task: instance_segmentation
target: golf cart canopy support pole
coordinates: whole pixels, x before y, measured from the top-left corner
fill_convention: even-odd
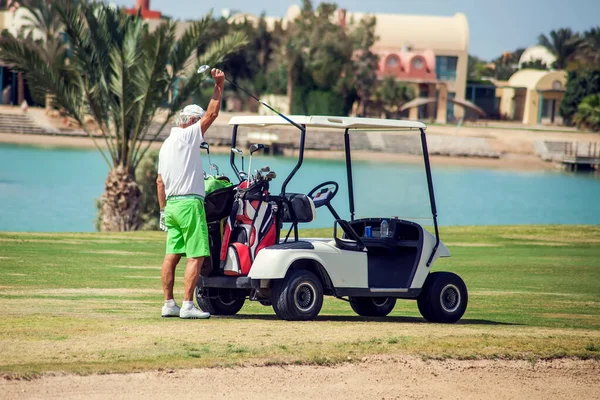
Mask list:
[[[436,242],[431,254],[427,262],[427,267],[429,267],[432,262],[440,243],[438,226],[437,217],[437,210],[436,206],[433,186],[430,163],[425,131],[424,129],[420,129],[421,135],[421,140],[428,185],[431,207],[433,219],[436,238]]]
[[[284,197],[286,192],[286,188],[288,184],[299,169],[302,166],[305,148],[306,125],[299,125],[295,123],[288,118],[284,116],[284,118],[298,128],[301,132],[300,144],[298,162],[294,168],[285,180],[282,185],[281,192],[281,196]]]
[[[230,153],[230,164],[236,175],[240,181],[241,183],[242,179],[239,170],[235,164],[235,155],[232,150]],[[237,135],[238,129],[238,125],[234,125],[233,127],[232,134],[232,140],[231,147],[232,149],[236,148]]]
[[[352,170],[351,151],[350,144],[349,129],[345,129],[344,140],[345,146],[346,162],[347,176],[348,186],[349,202],[351,221],[354,221],[355,213],[354,197],[353,188]]]

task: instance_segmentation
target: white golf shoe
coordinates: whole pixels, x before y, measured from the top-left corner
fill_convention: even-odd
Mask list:
[[[180,315],[180,307],[179,307],[175,304],[174,306],[170,306],[166,304],[165,304],[162,309],[162,317],[179,317]]]
[[[211,317],[210,313],[201,311],[201,310],[195,307],[191,307],[193,308],[189,308],[185,309],[183,308],[180,310],[179,317],[183,319],[207,319]]]

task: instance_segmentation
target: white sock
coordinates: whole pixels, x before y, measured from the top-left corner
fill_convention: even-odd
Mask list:
[[[168,299],[170,300],[165,300],[165,305],[171,307],[177,306],[176,305],[176,301],[175,303],[174,299]]]
[[[184,300],[182,304],[182,308],[186,310],[192,309],[194,307],[193,302],[194,301],[186,301]]]

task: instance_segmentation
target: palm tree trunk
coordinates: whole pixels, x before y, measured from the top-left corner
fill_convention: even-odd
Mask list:
[[[105,191],[101,198],[101,206],[100,213],[102,222],[101,227],[101,231],[128,231],[137,230],[140,225],[140,210],[141,190],[136,182],[133,174],[125,167],[120,165],[110,171],[105,182]]]
[[[55,96],[49,93],[47,93],[45,97],[45,108],[46,114],[48,114],[52,112],[54,108],[54,102]]]

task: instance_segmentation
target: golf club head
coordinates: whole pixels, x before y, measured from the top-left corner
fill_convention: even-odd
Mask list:
[[[267,166],[262,167],[259,171],[262,173],[266,173],[270,172],[270,168],[267,164]]]
[[[270,171],[265,177],[265,179],[270,180],[275,179],[277,176],[275,172],[274,171]]]
[[[198,68],[197,73],[200,74],[204,73],[209,70],[210,70],[211,67],[208,65],[202,65]]]
[[[265,145],[263,144],[252,144],[250,147],[250,153],[252,154],[257,151],[265,148]]]
[[[216,171],[216,175],[219,175],[219,169],[217,165],[213,163],[211,163],[210,166],[211,169]]]
[[[231,148],[231,151],[236,154],[239,155],[243,156],[244,152],[236,148]]]

